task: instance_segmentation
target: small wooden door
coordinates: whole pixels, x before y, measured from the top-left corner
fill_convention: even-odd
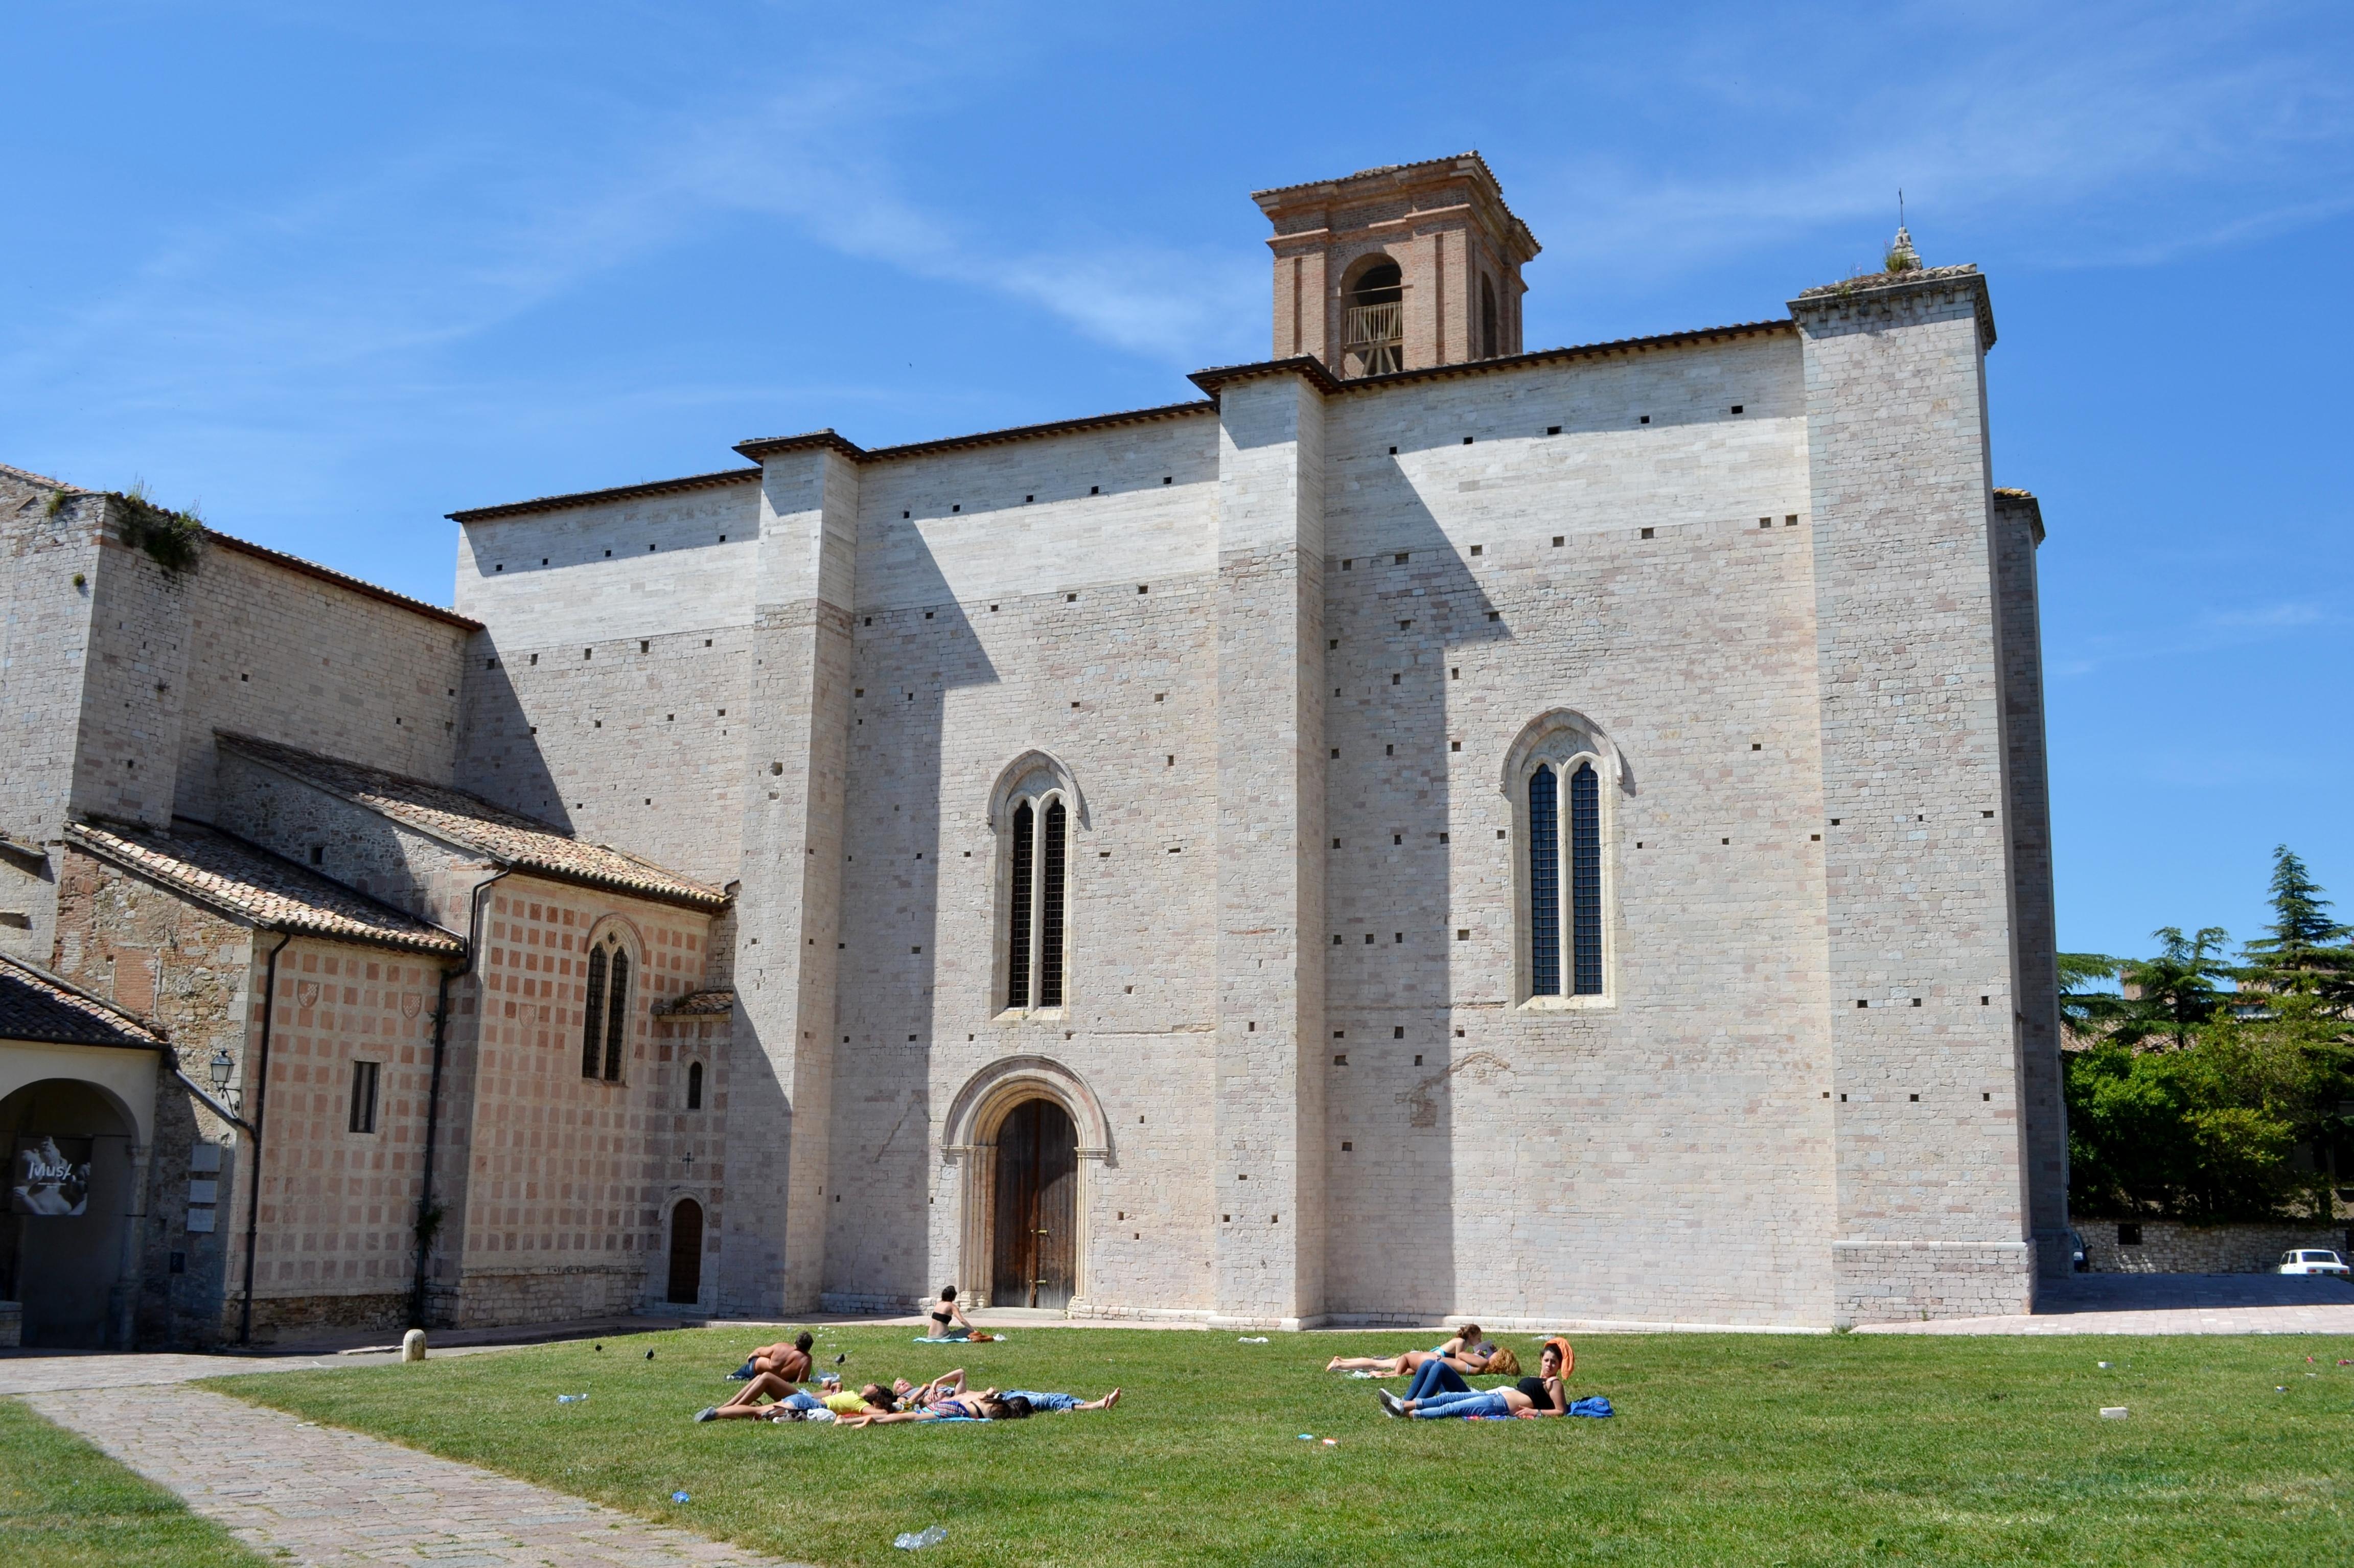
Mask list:
[[[692,1199],[682,1200],[674,1208],[673,1213],[666,1298],[671,1304],[693,1305],[698,1302],[704,1235],[704,1213],[698,1202]]]
[[[1075,1124],[1061,1105],[1040,1098],[1018,1105],[1001,1125],[997,1139],[991,1305],[1059,1308],[1066,1306],[1075,1290],[1076,1158]]]

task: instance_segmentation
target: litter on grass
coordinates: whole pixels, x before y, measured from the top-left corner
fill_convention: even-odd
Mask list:
[[[1236,1342],[1246,1344],[1265,1344],[1269,1342],[1268,1339],[1265,1336],[1257,1337],[1240,1337]]]
[[[557,1396],[559,1404],[568,1404],[585,1402],[589,1397],[587,1393],[573,1394],[560,1394]]]
[[[2105,1419],[2120,1420],[2126,1419],[2128,1415],[2128,1407],[2102,1407],[2099,1412],[2100,1416]]]
[[[1352,1379],[1364,1380],[1376,1380],[1379,1374],[1366,1369],[1352,1369],[1349,1374]]]
[[[687,1503],[691,1501],[690,1494],[684,1490],[675,1490],[671,1496],[671,1500],[676,1503]]]
[[[896,1548],[908,1551],[918,1550],[938,1543],[947,1538],[945,1527],[932,1526],[920,1532],[904,1532],[896,1537],[893,1543]]]
[[[2106,1361],[2103,1361],[2096,1363],[2099,1368],[2104,1369],[2109,1369],[2112,1363]]]

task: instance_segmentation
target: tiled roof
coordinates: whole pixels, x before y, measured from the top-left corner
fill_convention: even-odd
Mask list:
[[[656,1008],[657,1013],[665,1016],[726,1015],[732,1012],[736,996],[735,991],[728,989],[711,989],[693,992],[683,996],[666,1006]]]
[[[279,567],[470,632],[485,630],[482,623],[441,608],[292,555],[206,528],[207,543]]]
[[[447,518],[465,524],[523,514],[631,500],[758,481],[763,471],[758,468],[746,468],[537,498],[458,511],[446,514]]]
[[[215,829],[182,820],[169,835],[118,823],[68,823],[67,842],[144,875],[192,899],[264,927],[452,958],[463,953],[463,942],[453,934]]]
[[[728,902],[724,891],[689,879],[625,852],[573,839],[554,827],[455,789],[230,732],[217,732],[221,745],[395,821],[480,853],[502,864],[569,883],[609,889],[696,908],[718,909]]]
[[[59,1044],[154,1049],[164,1044],[163,1038],[135,1017],[83,993],[60,979],[35,967],[0,953],[0,1039]]]

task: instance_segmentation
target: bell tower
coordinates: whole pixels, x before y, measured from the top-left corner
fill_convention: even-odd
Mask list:
[[[1257,192],[1253,196],[1274,227],[1274,358],[1313,355],[1337,376],[1353,377],[1519,354],[1522,350],[1522,267],[1541,249],[1526,226],[1505,207],[1498,183],[1478,152],[1450,157],[1367,170],[1345,177]]]

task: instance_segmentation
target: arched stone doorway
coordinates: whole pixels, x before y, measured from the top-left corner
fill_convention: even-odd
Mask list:
[[[954,1277],[971,1299],[993,1306],[1059,1308],[1084,1314],[1090,1296],[1089,1247],[1093,1169],[1113,1161],[1108,1125],[1096,1096],[1075,1071],[1047,1056],[1022,1055],[1000,1059],[974,1075],[951,1100],[942,1130],[948,1184],[957,1195]]]
[[[700,1298],[705,1220],[702,1207],[694,1198],[681,1199],[672,1210],[666,1301],[674,1305],[696,1305]]]
[[[1059,1308],[1066,1307],[1076,1291],[1077,1159],[1076,1126],[1068,1113],[1055,1100],[1039,1097],[1019,1102],[1007,1112],[997,1128],[990,1300],[995,1306]]]
[[[6,1212],[0,1214],[0,1298],[23,1304],[22,1342],[28,1347],[96,1349],[117,1342],[127,1327],[129,1234],[140,1176],[135,1126],[110,1094],[90,1083],[53,1078],[30,1084],[0,1100],[0,1148],[9,1160]]]

